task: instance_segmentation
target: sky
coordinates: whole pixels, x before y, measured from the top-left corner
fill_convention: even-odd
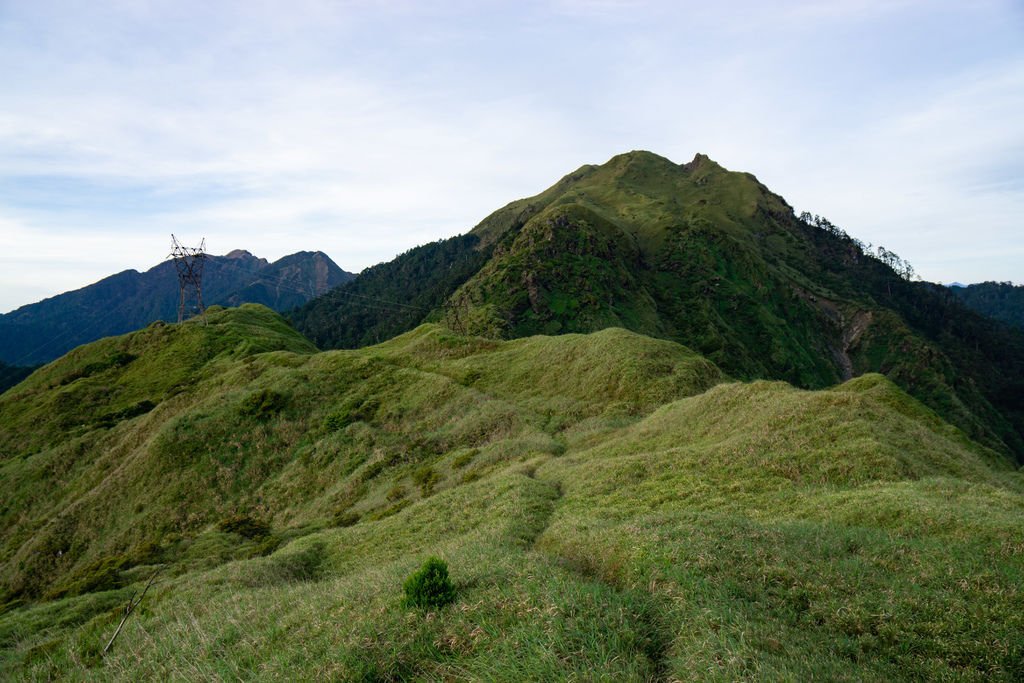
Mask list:
[[[939,282],[1024,281],[1024,1],[828,0],[820,2],[583,0],[406,2],[228,0],[195,2],[0,0],[0,313],[128,269],[147,270],[168,256],[172,233],[217,255],[241,248],[271,260],[299,250],[324,250],[345,270],[356,272],[423,243],[468,231],[492,211],[517,198],[534,195],[585,163],[601,163],[621,152],[644,148],[681,163],[702,152],[729,169],[751,172],[800,211],[821,214],[859,239],[896,251],[925,279]]]

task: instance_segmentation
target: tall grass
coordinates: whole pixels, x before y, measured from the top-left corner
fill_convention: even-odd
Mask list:
[[[0,478],[9,495],[1,507],[5,604],[0,616],[0,676],[15,679],[130,680],[162,679],[357,680],[1013,680],[1023,677],[1024,481],[999,455],[975,443],[880,376],[866,376],[823,392],[798,390],[780,382],[730,383],[708,361],[677,345],[618,330],[507,342],[459,337],[431,325],[365,350],[316,353],[260,308],[212,314],[210,330],[189,324],[101,342],[47,369],[0,403],[5,449]],[[457,599],[442,610],[404,609],[402,582],[431,555],[448,563]],[[129,597],[159,563],[167,568],[105,658],[100,653]],[[162,382],[132,367],[150,353],[204,359]],[[127,401],[152,400],[155,408],[108,425],[88,421]],[[135,349],[138,358],[60,382],[119,348]],[[95,397],[79,410],[54,398],[70,387]],[[62,424],[81,417],[84,426],[65,440]]]

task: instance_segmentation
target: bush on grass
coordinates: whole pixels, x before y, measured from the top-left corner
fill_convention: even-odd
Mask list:
[[[439,608],[454,601],[455,597],[455,589],[449,577],[447,564],[439,558],[430,557],[420,569],[408,577],[403,586],[405,595],[402,602],[403,607]]]

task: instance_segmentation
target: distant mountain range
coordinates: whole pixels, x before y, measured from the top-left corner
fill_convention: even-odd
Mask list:
[[[131,269],[110,276],[88,286],[21,307],[0,317],[0,361],[16,366],[30,366],[51,361],[83,343],[141,328],[156,320],[175,321],[177,317],[178,281],[174,263],[165,261],[142,273]],[[279,311],[291,309],[355,277],[340,268],[323,252],[297,252],[271,263],[244,250],[236,250],[222,256],[208,256],[202,281],[204,302],[207,306],[218,304],[235,306],[244,303],[259,303]]]
[[[703,154],[682,165],[642,150],[619,155],[601,165],[584,165],[538,195],[513,202],[493,213],[467,234],[413,249],[292,312],[294,326],[322,348],[350,348],[380,342],[424,322],[442,321],[456,332],[498,338],[590,332],[613,326],[682,343],[699,352],[736,379],[782,379],[802,388],[819,389],[868,372],[880,372],[977,440],[1024,460],[1024,335],[966,309],[957,298],[965,291],[913,280],[910,266],[884,247],[872,250],[821,216],[797,215],[789,204],[748,173],[730,172]]]
[[[986,316],[1000,320],[1019,329],[1024,329],[1024,286],[1019,285],[1015,286],[1010,282],[998,282],[991,281],[968,285],[950,285],[952,292],[968,307]]]

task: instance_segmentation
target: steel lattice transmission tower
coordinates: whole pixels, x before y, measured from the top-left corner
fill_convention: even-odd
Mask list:
[[[199,313],[205,321],[205,310],[202,299],[201,284],[204,263],[206,258],[205,247],[205,237],[197,248],[186,247],[179,242],[172,233],[172,251],[169,257],[174,259],[179,281],[179,293],[178,322],[180,323],[184,320],[186,299],[186,292],[193,292]]]

